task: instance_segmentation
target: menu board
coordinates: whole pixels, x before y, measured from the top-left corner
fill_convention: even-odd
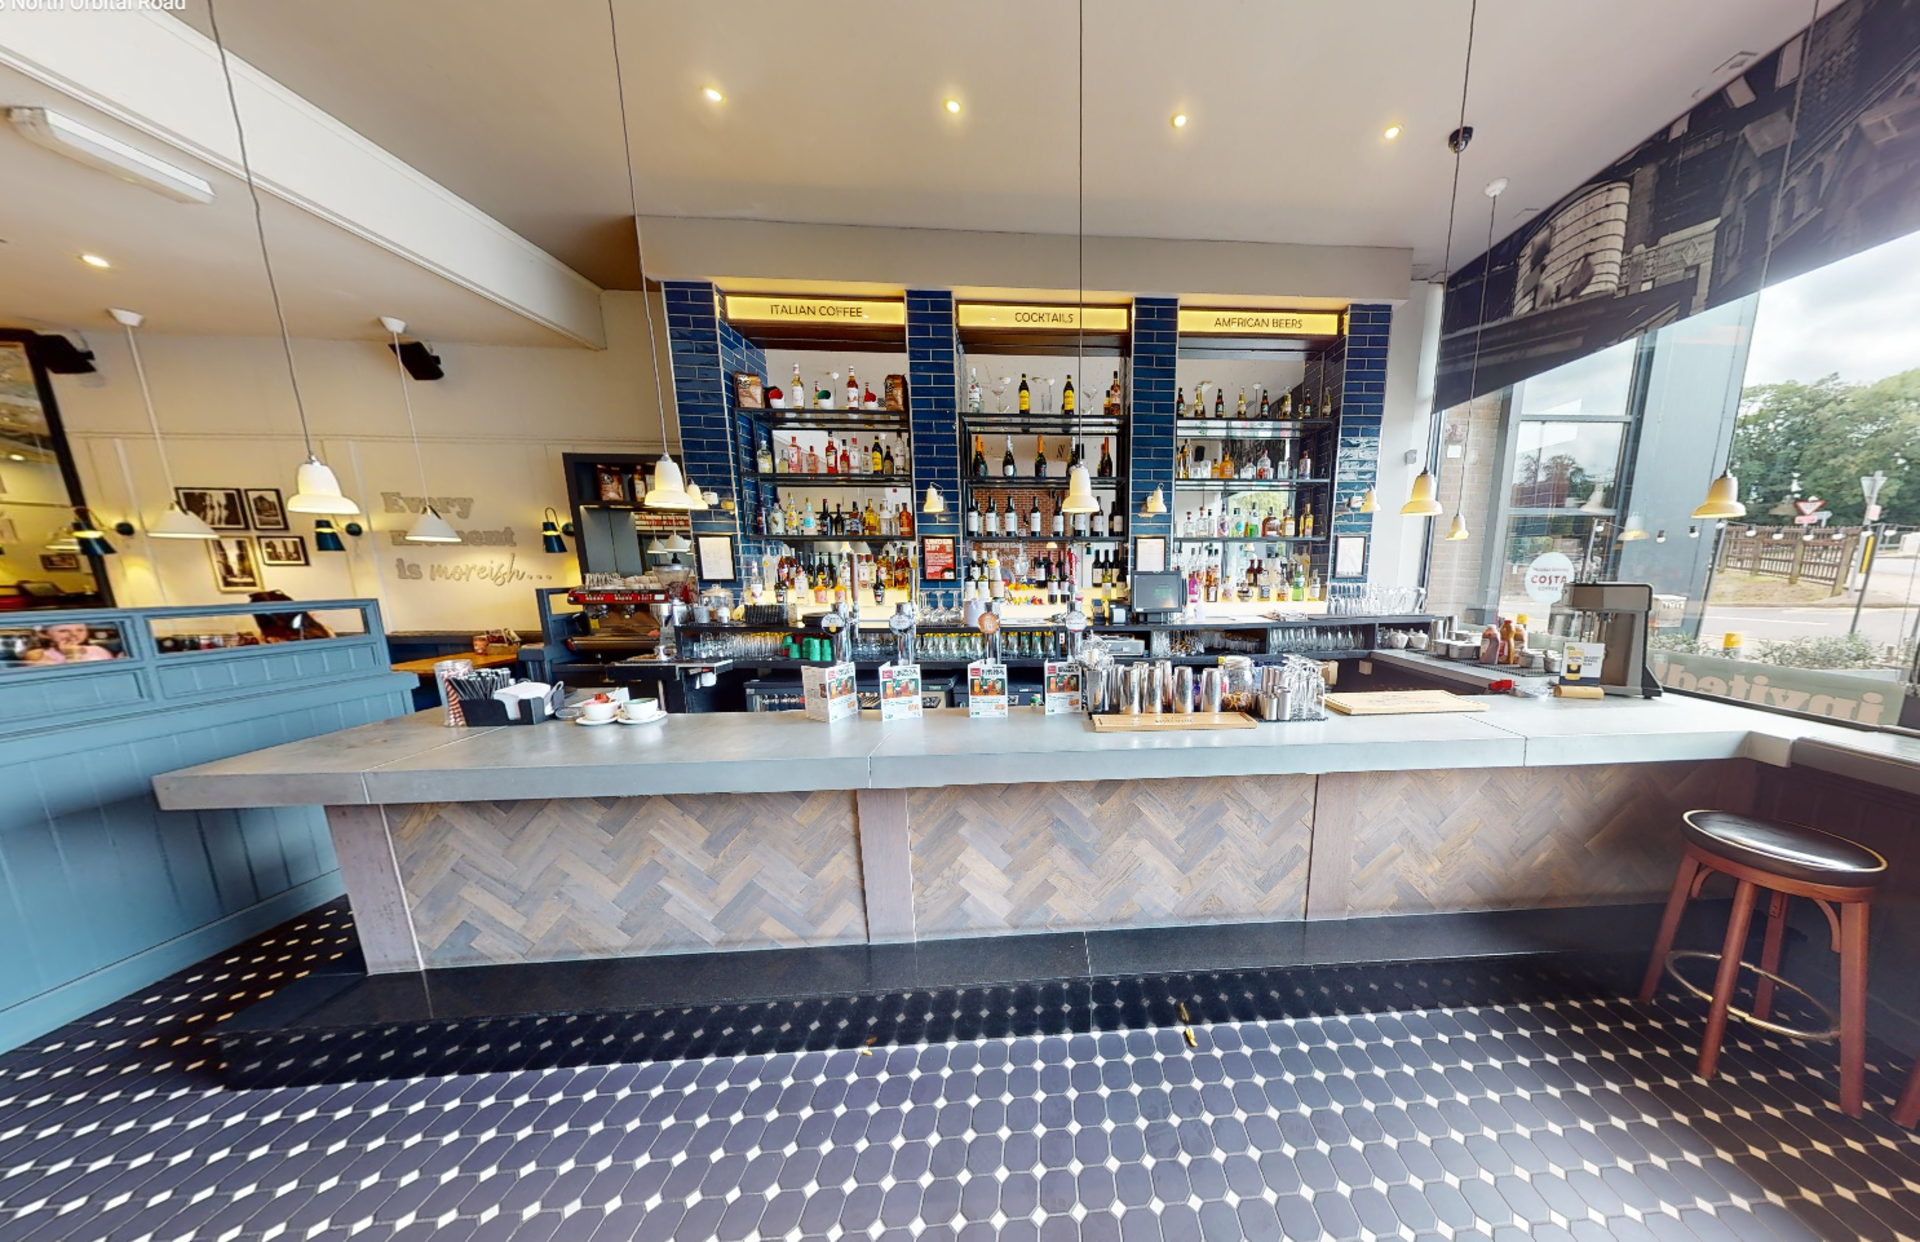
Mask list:
[[[1589,642],[1567,642],[1564,647],[1561,683],[1571,685],[1600,685],[1606,649],[1605,644]]]
[[[925,537],[922,541],[922,566],[924,579],[928,581],[956,581],[955,565],[956,561],[955,539],[951,537]]]
[[[919,718],[923,716],[921,667],[917,664],[901,664],[885,663],[879,669],[880,710],[883,721]]]
[[[1044,714],[1049,715],[1077,714],[1082,708],[1080,665],[1066,661],[1047,661],[1044,666]]]
[[[804,713],[807,718],[828,721],[836,721],[857,715],[858,705],[855,683],[855,667],[851,662],[828,666],[810,666],[803,669]]]
[[[968,665],[968,708],[970,718],[1005,718],[1008,714],[1008,686],[1007,667],[1002,663],[991,661],[978,661]]]

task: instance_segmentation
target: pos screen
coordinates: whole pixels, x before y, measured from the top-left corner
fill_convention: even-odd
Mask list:
[[[1131,607],[1135,613],[1179,611],[1186,606],[1184,576],[1176,572],[1135,573],[1131,589]]]

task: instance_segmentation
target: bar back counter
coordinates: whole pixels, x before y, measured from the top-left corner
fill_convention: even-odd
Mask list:
[[[342,884],[320,811],[307,805],[163,811],[155,802],[150,781],[160,772],[394,717],[406,711],[413,678],[391,673],[377,607],[371,600],[21,613],[0,624],[6,643],[0,690],[0,930],[10,949],[0,967],[0,1048],[16,1045],[339,895]],[[297,633],[296,614],[321,617],[336,637],[262,643],[263,635]]]
[[[1803,749],[1911,774],[1920,744],[1697,699],[1570,701],[1488,697],[1486,713],[1340,718],[1224,732],[1095,733],[1084,719],[1020,710],[994,721],[947,710],[884,725],[873,713],[827,725],[792,713],[677,715],[660,724],[449,729],[428,713],[165,774],[155,782],[163,806],[188,809],[326,805],[371,976],[302,981],[223,1033],[230,1074],[260,1082],[644,1056],[626,1023],[644,1011],[674,1027],[677,1051],[719,1000],[749,1007],[787,997],[924,992],[936,982],[1021,986],[1185,970],[1588,949],[1643,953],[1678,856],[1678,816],[1696,806],[1751,812],[1771,791],[1762,773],[1785,771]],[[867,1027],[804,1025],[766,1038],[825,1041],[902,1037],[870,1014]],[[1879,1034],[1909,1040],[1913,1007],[1898,985],[1874,1014]],[[1876,984],[1902,972],[1892,934],[1880,938]],[[1911,893],[1903,832],[1886,847]]]

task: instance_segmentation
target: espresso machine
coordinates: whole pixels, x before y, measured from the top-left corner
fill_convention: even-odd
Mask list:
[[[1653,601],[1653,586],[1643,583],[1602,582],[1569,584],[1563,607],[1572,614],[1567,641],[1605,645],[1599,680],[1600,688],[1608,695],[1659,697],[1662,689],[1646,667],[1646,655]]]

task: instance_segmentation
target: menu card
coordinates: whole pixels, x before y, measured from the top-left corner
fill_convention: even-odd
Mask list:
[[[1604,644],[1589,642],[1569,642],[1564,645],[1561,684],[1576,685],[1596,685],[1600,684],[1606,649]]]
[[[921,718],[923,714],[921,667],[917,664],[896,664],[889,662],[879,668],[879,684],[881,716],[883,721]]]
[[[855,667],[851,662],[824,667],[815,665],[803,668],[804,710],[806,718],[827,721],[836,721],[857,715],[858,705],[855,683]]]
[[[1077,714],[1082,709],[1080,665],[1067,661],[1047,661],[1044,666],[1044,711],[1046,715]]]
[[[970,718],[1005,718],[1008,714],[1008,678],[1006,666],[998,662],[984,660],[968,664],[967,668],[969,687],[968,709]]]

